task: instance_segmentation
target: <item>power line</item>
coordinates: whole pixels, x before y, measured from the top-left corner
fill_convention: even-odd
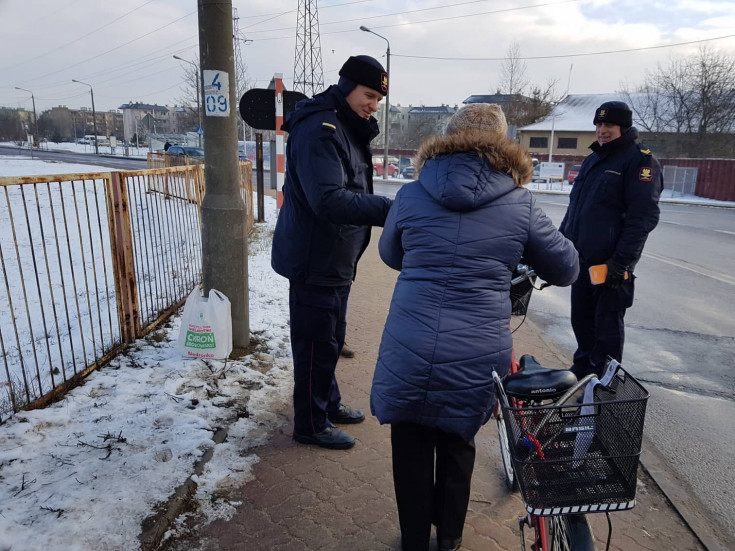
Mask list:
[[[83,39],[88,37],[101,30],[126,17],[141,8],[155,1],[156,0],[149,0],[149,1],[129,11],[107,23],[71,41],[56,47],[53,49],[26,60],[20,62],[14,65],[5,68],[2,70],[9,70],[44,57],[52,53],[55,53],[62,49]]]
[[[690,45],[735,37],[735,34],[718,37],[678,43],[653,46],[595,52],[569,54],[565,54],[542,56],[525,56],[516,58],[519,60],[529,60],[552,59],[604,55],[619,53],[625,53]],[[423,56],[418,55],[398,54],[391,54],[396,57],[450,61],[504,61],[508,57],[481,58],[455,57]]]
[[[73,64],[44,75],[27,80],[30,82],[35,81],[53,75],[82,64],[115,51],[154,33],[159,31],[197,13],[197,9],[169,23],[117,46],[93,56]]]
[[[386,25],[371,26],[371,28],[386,28],[416,24],[436,22],[493,14],[524,10],[570,3],[576,3],[581,0],[560,0],[562,1],[540,3],[532,5],[498,9],[470,14],[449,16],[419,21],[404,22]],[[333,25],[396,16],[428,11],[443,9],[482,2],[486,2],[489,0],[470,0],[467,1],[428,8],[423,8],[370,16],[364,16],[356,18],[321,23],[320,26]],[[294,27],[283,27],[256,31],[252,31],[251,34],[292,30]],[[350,32],[348,31],[334,31],[337,32]]]

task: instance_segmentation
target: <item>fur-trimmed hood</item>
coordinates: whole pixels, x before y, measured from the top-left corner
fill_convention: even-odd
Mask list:
[[[522,146],[506,136],[499,137],[485,132],[469,130],[458,134],[432,136],[423,142],[417,154],[412,163],[419,175],[427,159],[445,155],[467,152],[473,152],[487,160],[491,167],[512,177],[517,187],[521,187],[531,181],[533,174],[533,167],[530,155]]]
[[[457,134],[432,136],[422,144],[413,163],[419,173],[419,182],[434,199],[448,209],[458,211],[473,210],[511,192],[531,180],[533,171],[530,155],[519,145],[509,138],[484,132],[468,130]]]

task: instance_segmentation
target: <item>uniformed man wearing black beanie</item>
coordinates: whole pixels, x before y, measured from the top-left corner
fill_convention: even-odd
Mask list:
[[[632,112],[625,102],[609,100],[596,109],[593,120],[596,130],[596,141],[590,145],[592,152],[584,161],[571,191],[569,206],[560,228],[561,232],[574,243],[580,257],[580,275],[571,288],[571,321],[577,344],[572,369],[579,379],[590,372],[602,376],[608,357],[622,362],[624,339],[624,314],[633,303],[635,270],[648,235],[657,225],[659,218],[658,200],[663,184],[659,162],[648,149],[642,149],[636,142],[639,133],[632,125]]]
[[[370,56],[360,55],[348,58],[339,72],[340,81],[315,97],[300,101],[293,112],[287,114],[283,129],[289,133],[284,199],[274,234],[271,259],[273,270],[290,280],[289,298],[291,342],[294,367],[294,441],[333,449],[345,449],[354,446],[354,438],[334,425],[361,423],[364,419],[363,412],[343,405],[335,372],[345,338],[347,302],[358,260],[368,245],[372,226],[383,226],[392,200],[373,194],[373,178],[371,140],[379,133],[377,121],[372,115],[388,90],[388,75],[380,63]]]

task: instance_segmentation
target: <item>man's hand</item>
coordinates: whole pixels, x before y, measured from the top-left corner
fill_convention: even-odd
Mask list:
[[[619,288],[625,280],[626,268],[609,259],[606,263],[608,270],[605,282],[606,285],[613,289]]]

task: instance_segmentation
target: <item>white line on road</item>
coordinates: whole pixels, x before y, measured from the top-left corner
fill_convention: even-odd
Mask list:
[[[725,274],[715,272],[704,267],[681,260],[663,256],[654,253],[644,252],[643,255],[650,258],[705,276],[722,282],[731,285],[735,285],[735,278],[729,276]]]

